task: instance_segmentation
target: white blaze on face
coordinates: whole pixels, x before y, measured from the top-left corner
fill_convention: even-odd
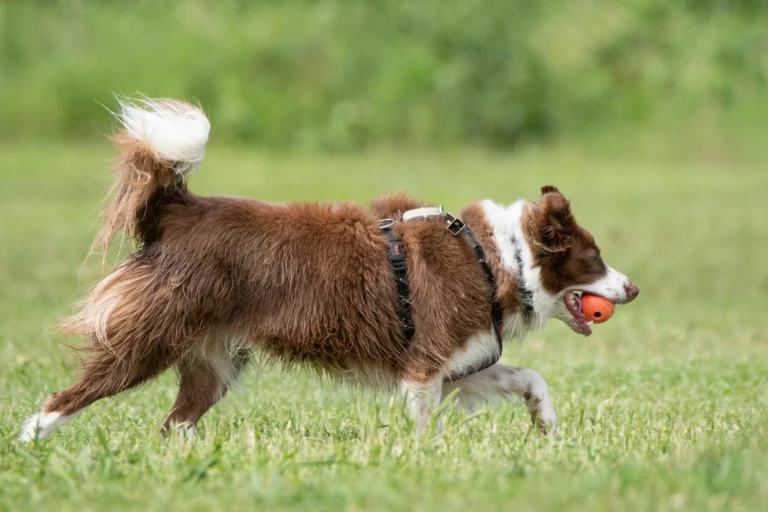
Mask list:
[[[607,271],[604,277],[590,284],[572,286],[568,289],[574,290],[578,290],[595,294],[607,299],[616,304],[623,304],[628,302],[634,297],[630,297],[629,290],[631,286],[631,282],[626,276],[606,265]]]

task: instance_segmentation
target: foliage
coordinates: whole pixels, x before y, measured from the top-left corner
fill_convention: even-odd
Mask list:
[[[275,148],[346,149],[386,144],[418,146],[462,143],[509,147],[518,143],[630,123],[643,123],[671,110],[683,119],[701,110],[720,110],[764,97],[768,74],[768,4],[760,0],[550,0],[541,3],[528,0],[318,0],[219,0],[139,1],[30,0],[0,3],[0,138],[91,137],[107,130],[111,119],[101,104],[114,108],[111,92],[197,98],[211,114],[216,138]]]

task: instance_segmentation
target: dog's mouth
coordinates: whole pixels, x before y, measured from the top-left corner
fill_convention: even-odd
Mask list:
[[[581,296],[575,291],[570,290],[565,292],[563,299],[565,305],[575,322],[571,326],[575,332],[588,336],[592,333],[592,330],[589,322],[583,312]]]

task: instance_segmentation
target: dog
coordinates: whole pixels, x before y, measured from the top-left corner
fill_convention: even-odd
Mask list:
[[[223,396],[256,354],[287,365],[308,365],[343,381],[401,391],[417,430],[423,432],[441,401],[456,390],[458,403],[469,409],[495,397],[521,397],[528,407],[534,425],[551,434],[556,429],[556,416],[545,380],[536,371],[499,364],[501,338],[518,339],[556,317],[582,336],[591,334],[577,291],[587,291],[621,305],[632,301],[640,291],[628,278],[605,264],[591,234],[577,224],[566,199],[555,186],[543,186],[538,202],[518,201],[506,207],[487,200],[469,204],[456,220],[403,194],[382,196],[366,208],[351,202],[336,204],[295,203],[275,204],[235,197],[200,197],[187,190],[187,177],[201,165],[211,125],[200,107],[176,100],[120,99],[120,130],[112,139],[119,152],[116,180],[91,252],[108,247],[116,238],[131,239],[137,249],[97,284],[79,304],[79,312],[63,322],[64,330],[87,339],[81,378],[70,388],[50,395],[39,413],[25,421],[19,440],[44,439],[94,402],[145,383],[171,367],[178,371],[180,390],[161,432],[192,430],[200,418]],[[388,252],[395,246],[408,270],[398,282]],[[394,221],[417,209],[429,211],[416,220]],[[407,298],[398,288],[407,281]],[[410,322],[408,335],[404,335],[404,322]]]

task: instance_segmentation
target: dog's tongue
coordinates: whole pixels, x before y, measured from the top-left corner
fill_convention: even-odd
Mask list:
[[[591,329],[583,311],[583,304],[582,297],[574,292],[570,291],[564,296],[564,301],[567,308],[571,313],[576,321],[579,325],[582,333],[587,336],[591,334]]]
[[[575,315],[579,315],[583,313],[582,304],[582,300],[579,294],[569,291],[565,298],[566,305],[569,310]]]

